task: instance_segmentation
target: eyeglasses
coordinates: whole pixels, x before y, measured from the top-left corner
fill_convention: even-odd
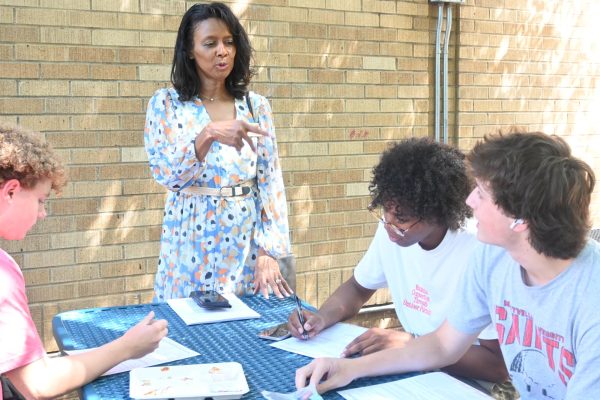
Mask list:
[[[386,221],[383,211],[380,209],[368,209],[374,217],[386,226],[390,227],[394,233],[401,237],[405,237],[406,232],[408,231],[421,221],[421,219],[419,219],[415,222],[405,229],[401,228],[390,222]]]

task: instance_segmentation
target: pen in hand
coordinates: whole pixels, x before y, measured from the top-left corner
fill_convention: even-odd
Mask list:
[[[299,298],[295,293],[294,296],[296,303],[296,309],[298,316],[299,320],[303,330],[302,337],[305,341],[306,340],[308,339],[308,335],[306,332],[304,327],[305,321],[302,311],[302,306],[301,302]]]

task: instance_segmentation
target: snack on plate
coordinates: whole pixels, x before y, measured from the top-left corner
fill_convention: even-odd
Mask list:
[[[186,399],[210,397],[214,399],[239,399],[243,394],[248,392],[249,388],[241,364],[235,362],[203,364],[141,368],[130,370],[130,398],[144,400],[175,399]]]

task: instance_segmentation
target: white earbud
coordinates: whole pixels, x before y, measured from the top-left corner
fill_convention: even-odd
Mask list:
[[[511,230],[515,228],[516,226],[524,223],[524,221],[522,219],[518,218],[519,219],[516,219],[510,224],[510,228]]]

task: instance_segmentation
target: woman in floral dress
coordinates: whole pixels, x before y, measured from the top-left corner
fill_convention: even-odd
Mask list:
[[[186,297],[193,290],[212,290],[242,294],[262,292],[268,298],[269,289],[280,298],[292,292],[280,271],[277,259],[290,253],[286,200],[270,105],[266,98],[246,90],[252,75],[250,67],[252,49],[245,31],[231,10],[221,3],[192,5],[182,19],[177,38],[171,76],[173,88],[158,90],[148,103],[144,140],[152,174],[157,181],[169,190],[165,206],[159,259],[155,282],[155,300],[164,301],[171,298]]]

